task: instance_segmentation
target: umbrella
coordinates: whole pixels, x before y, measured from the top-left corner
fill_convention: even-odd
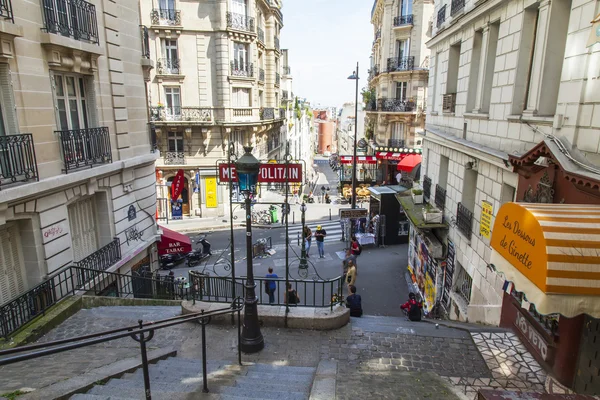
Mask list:
[[[410,154],[404,158],[399,162],[397,166],[397,170],[408,172],[412,171],[417,165],[421,163],[422,157],[421,155],[417,154]]]

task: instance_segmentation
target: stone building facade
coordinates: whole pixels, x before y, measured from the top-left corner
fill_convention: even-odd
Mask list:
[[[150,267],[156,260],[156,243],[154,171],[155,154],[151,152],[142,64],[142,52],[138,2],[134,0],[76,0],[77,7],[69,8],[65,0],[38,0],[28,2],[9,0],[11,7],[2,7],[0,27],[0,109],[0,303],[4,303],[35,286],[64,267],[75,265],[104,271],[128,273],[133,265]],[[122,288],[110,284],[110,293],[118,293]]]
[[[595,164],[598,160],[600,131],[600,45],[586,46],[591,28],[590,19],[600,11],[598,1],[533,1],[495,0],[481,1],[463,0],[436,1],[432,25],[433,37],[427,44],[431,52],[426,133],[423,151],[423,171],[431,186],[431,199],[439,200],[450,228],[447,243],[455,248],[454,276],[446,277],[453,283],[448,310],[452,318],[495,324],[499,323],[504,280],[490,263],[490,245],[489,230],[501,205],[511,201],[555,202],[553,186],[558,184],[546,179],[537,183],[548,186],[549,195],[544,197],[527,196],[524,182],[547,166],[549,158],[535,156],[524,170],[516,160],[546,140],[559,143],[557,148],[582,170],[599,178]],[[583,181],[573,180],[572,191],[591,191]],[[590,193],[585,202],[598,203],[598,193]],[[550,161],[552,169],[562,163]]]
[[[185,187],[181,197],[183,204],[183,215],[210,217],[224,215],[224,205],[228,198],[225,188],[216,185],[216,163],[227,158],[228,143],[234,142],[239,155],[243,152],[242,145],[250,143],[254,148],[254,155],[260,159],[267,159],[279,145],[286,111],[280,109],[281,101],[282,51],[280,47],[280,36],[283,23],[281,0],[220,0],[199,3],[176,0],[141,0],[141,19],[147,33],[147,57],[155,68],[148,68],[146,76],[151,118],[157,147],[161,154],[156,165],[160,217],[167,217],[170,212],[168,185],[179,169],[185,171]]]

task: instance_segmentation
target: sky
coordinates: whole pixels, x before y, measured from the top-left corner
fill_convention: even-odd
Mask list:
[[[355,82],[347,79],[356,68],[356,63],[359,62],[359,92],[367,83],[370,55],[374,36],[370,18],[373,0],[283,0],[284,27],[281,32],[281,47],[289,50],[289,62],[293,79],[293,91],[296,96],[309,100],[313,105],[341,107],[345,102],[355,102]]]

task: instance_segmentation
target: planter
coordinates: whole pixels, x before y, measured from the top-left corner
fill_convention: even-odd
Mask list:
[[[412,197],[414,204],[422,204],[423,202],[423,194],[416,195],[413,192]]]
[[[423,217],[425,222],[428,223],[442,223],[443,219],[443,215],[442,211],[436,209],[434,210],[426,211],[424,208],[423,213]]]

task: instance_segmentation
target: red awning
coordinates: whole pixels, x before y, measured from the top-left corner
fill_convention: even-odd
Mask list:
[[[374,156],[357,156],[357,164],[376,164],[378,159]],[[352,164],[353,162],[353,156],[340,156],[340,163],[343,164]]]
[[[160,228],[164,231],[158,244],[158,254],[161,255],[167,254],[186,253],[192,251],[191,239],[187,236],[182,234],[163,227]]]
[[[377,159],[388,160],[399,161],[403,159],[403,158],[407,156],[407,153],[403,153],[383,152],[377,152],[376,157]]]
[[[397,170],[408,172],[412,171],[417,165],[421,163],[422,157],[420,154],[409,154],[399,162],[397,166]]]

